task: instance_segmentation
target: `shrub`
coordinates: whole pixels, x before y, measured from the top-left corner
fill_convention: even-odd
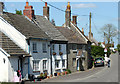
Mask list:
[[[120,52],[120,44],[118,44],[117,47],[119,54]]]
[[[67,69],[65,70],[69,73],[67,74],[71,73],[71,70]]]
[[[104,56],[104,48],[103,48],[99,46],[93,46],[92,44],[91,49],[91,55],[95,57],[98,56]]]
[[[44,75],[45,78],[47,78],[47,72],[45,72]]]
[[[62,75],[65,75],[65,72],[62,72]]]

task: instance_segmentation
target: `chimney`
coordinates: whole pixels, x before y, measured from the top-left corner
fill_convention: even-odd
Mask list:
[[[67,8],[65,12],[65,25],[66,27],[70,27],[71,17],[71,9],[70,2],[68,2]]]
[[[82,32],[84,35],[84,31],[82,27]]]
[[[43,8],[43,16],[46,16],[48,19],[49,21],[49,7],[47,6],[47,2],[45,2],[45,6]]]
[[[26,5],[24,10],[23,11],[24,16],[27,16],[30,20],[34,19],[34,13],[33,6],[29,6],[29,2],[26,2]]]
[[[0,15],[3,15],[4,3],[2,2],[0,2]]]
[[[72,21],[75,26],[77,26],[77,16],[72,16],[72,20],[74,21]]]

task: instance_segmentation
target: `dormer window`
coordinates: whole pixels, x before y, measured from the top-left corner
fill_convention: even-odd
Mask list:
[[[33,42],[32,46],[33,44],[32,48],[33,46],[33,53],[37,53],[37,43],[35,42]]]

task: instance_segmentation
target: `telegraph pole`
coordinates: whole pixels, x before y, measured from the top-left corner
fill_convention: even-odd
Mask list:
[[[89,39],[91,42],[91,13],[90,11],[89,20]]]

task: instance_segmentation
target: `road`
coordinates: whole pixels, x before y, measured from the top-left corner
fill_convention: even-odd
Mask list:
[[[60,76],[48,79],[43,80],[40,82],[118,82],[118,53],[114,54],[113,53],[110,57],[111,61],[111,67],[109,68],[105,66],[106,67],[99,67],[89,70],[81,72],[76,72],[68,75]]]

